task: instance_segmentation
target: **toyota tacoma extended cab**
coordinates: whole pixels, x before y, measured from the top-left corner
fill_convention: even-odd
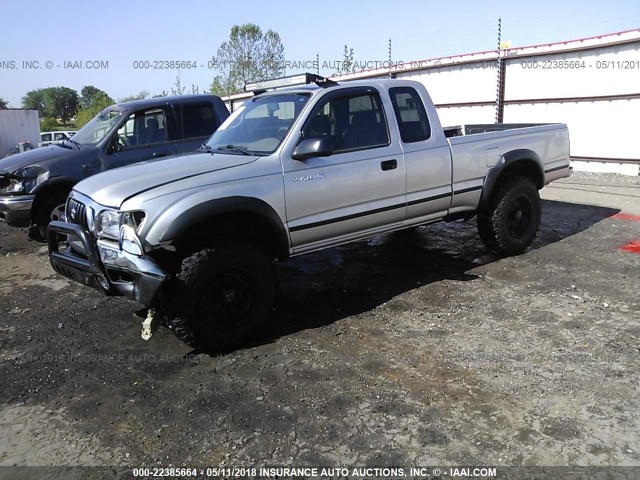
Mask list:
[[[422,83],[397,79],[349,81],[341,84],[310,74],[301,76],[310,84],[270,90],[276,82],[267,82],[220,126],[203,148],[205,153],[136,165],[97,175],[77,184],[66,201],[66,222],[53,221],[49,227],[48,242],[51,265],[58,273],[110,295],[122,295],[163,312],[167,323],[181,339],[201,350],[220,350],[237,346],[263,324],[271,312],[276,288],[272,262],[389,232],[443,220],[476,218],[480,236],[490,250],[509,255],[522,253],[534,239],[541,217],[539,191],[546,183],[571,174],[568,130],[564,124],[522,125],[472,125],[443,129],[428,93]]]

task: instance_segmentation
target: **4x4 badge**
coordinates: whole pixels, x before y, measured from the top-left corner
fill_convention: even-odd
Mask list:
[[[316,174],[294,177],[292,181],[294,182],[305,181],[320,179],[325,177],[325,173],[316,173]]]

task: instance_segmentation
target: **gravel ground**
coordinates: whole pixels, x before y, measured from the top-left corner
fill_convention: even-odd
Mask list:
[[[598,174],[583,172],[576,172],[571,176],[552,183],[542,190],[542,198],[576,204],[595,205],[605,207],[614,207],[631,214],[640,215],[640,177],[614,174]]]
[[[144,311],[123,298],[108,298],[56,275],[49,266],[45,247],[27,240],[25,232],[0,225],[0,432],[0,465],[204,466],[239,465],[577,465],[640,465],[640,402],[638,381],[640,341],[640,256],[617,248],[640,237],[640,221],[613,217],[620,209],[544,200],[541,230],[532,248],[518,257],[499,258],[485,251],[477,236],[474,221],[438,224],[304,256],[277,266],[281,290],[269,329],[247,347],[217,358],[194,354],[162,326],[147,343],[139,338]],[[573,175],[570,180],[591,188],[617,181],[614,176]]]
[[[575,172],[569,177],[558,180],[550,185],[565,184],[570,184],[612,187],[640,187],[640,177],[628,175],[602,173],[580,172]]]

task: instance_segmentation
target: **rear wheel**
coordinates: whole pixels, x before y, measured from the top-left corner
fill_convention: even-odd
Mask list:
[[[488,207],[483,211],[478,213],[478,230],[481,238],[488,248],[499,253],[513,255],[521,253],[531,244],[537,233],[541,217],[541,204],[538,190],[530,178],[516,176],[505,180],[497,189]]]
[[[174,305],[167,314],[167,322],[177,336],[192,347],[209,351],[225,351],[236,347],[255,334],[268,318],[271,311],[275,294],[275,281],[271,259],[264,253],[252,245],[240,244],[235,245],[227,244],[204,249],[182,260],[181,272],[177,276],[178,284],[169,301]]]
[[[478,232],[480,237],[482,241],[489,250],[496,251],[495,242],[493,236],[491,225],[491,221],[490,217],[484,213],[478,213],[477,218],[477,222]]]

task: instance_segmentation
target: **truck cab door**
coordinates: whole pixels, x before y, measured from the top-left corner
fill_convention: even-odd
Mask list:
[[[117,130],[112,134],[111,139],[101,157],[101,165],[103,170],[121,167],[143,161],[160,159],[176,153],[175,139],[176,135],[175,119],[172,111],[167,104],[136,111],[130,114]]]
[[[325,94],[316,104],[303,125],[297,147],[302,148],[318,139],[325,145],[330,145],[330,151],[303,159],[293,159],[296,149],[283,151],[286,212],[292,245],[296,253],[371,235],[388,230],[404,221],[406,210],[406,179],[405,160],[394,130],[388,128],[387,117],[378,91],[372,87],[355,87]]]

